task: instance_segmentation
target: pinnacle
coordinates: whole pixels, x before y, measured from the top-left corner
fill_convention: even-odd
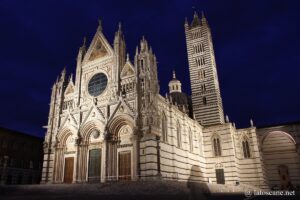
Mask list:
[[[173,79],[176,79],[176,74],[174,69],[173,72]]]
[[[118,27],[118,31],[120,31],[121,33],[122,26],[121,22],[119,22]]]
[[[102,30],[102,22],[100,18],[98,21],[98,26],[97,30],[101,32],[102,32],[103,28]]]

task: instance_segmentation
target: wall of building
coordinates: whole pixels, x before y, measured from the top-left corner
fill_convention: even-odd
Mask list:
[[[288,187],[285,185],[290,183],[294,187],[300,185],[300,152],[299,148],[300,136],[300,123],[293,123],[291,124],[285,124],[276,126],[264,127],[257,129],[257,133],[259,137],[260,149],[262,153],[263,162],[266,169],[268,179],[270,187],[276,186],[280,188]],[[288,173],[286,174],[281,174],[280,171],[281,166],[286,166]]]
[[[3,128],[0,128],[0,184],[36,184],[40,182],[41,173],[42,165],[42,144],[43,140],[40,138],[28,135],[15,131]]]

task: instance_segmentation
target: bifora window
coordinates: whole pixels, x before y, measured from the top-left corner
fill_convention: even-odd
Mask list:
[[[99,74],[95,74],[91,79],[88,84],[88,90],[89,94],[95,97],[96,96],[100,95],[105,89],[107,85],[107,80],[108,82],[106,75],[103,73],[97,73]]]

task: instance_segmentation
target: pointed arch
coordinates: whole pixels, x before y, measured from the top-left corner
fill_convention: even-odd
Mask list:
[[[191,128],[189,128],[189,141],[190,147],[190,151],[193,152],[194,145],[193,144],[193,131],[192,133]]]
[[[179,121],[177,121],[176,129],[177,135],[177,147],[181,148],[182,147],[181,142],[181,127]]]
[[[124,125],[129,125],[133,130],[134,128],[134,122],[133,117],[127,114],[116,115],[112,120],[109,121],[107,126],[108,128],[108,134],[112,135],[110,136],[118,137],[118,136],[114,134],[117,134]]]
[[[92,133],[96,130],[100,132],[100,133],[103,132],[103,126],[101,121],[95,120],[91,120],[93,121],[90,121],[86,123],[82,126],[81,126],[80,130],[80,134],[82,138],[83,141],[87,143],[89,143],[90,138]]]
[[[66,146],[66,142],[69,136],[74,135],[75,135],[77,131],[72,127],[66,127],[62,129],[62,131],[61,129],[57,135],[56,139],[56,143],[61,147],[62,147]]]
[[[249,139],[245,136],[244,136],[241,141],[241,145],[244,159],[245,158],[251,158],[251,154],[250,145]]]
[[[168,138],[167,123],[167,118],[164,112],[162,112],[161,122],[161,126],[162,130],[161,129],[162,133],[162,141],[167,142],[168,142]]]
[[[221,143],[221,139],[219,135],[218,134],[214,134],[211,139],[212,145],[212,149],[215,157],[221,156],[222,154]]]

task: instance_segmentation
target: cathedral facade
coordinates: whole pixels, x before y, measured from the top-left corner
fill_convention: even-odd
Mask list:
[[[251,120],[248,128],[239,129],[224,116],[210,27],[204,15],[199,18],[196,12],[191,22],[185,21],[184,27],[186,35],[187,51],[192,94],[191,98],[182,92],[181,85],[174,72],[169,84],[169,93],[164,96],[160,95],[156,56],[146,40],[142,38],[132,61],[126,53],[126,47],[121,25],[115,34],[113,46],[105,39],[100,22],[89,48],[84,42],[78,53],[75,79],[71,76],[67,79],[65,69],[54,83],[52,90],[49,117],[44,144],[44,157],[42,179],[42,183],[70,183],[101,182],[123,180],[147,180],[151,179],[165,180],[194,181],[223,184],[245,184],[263,188],[267,188],[276,184],[286,188],[289,184],[300,184],[300,175],[299,140],[300,125],[268,127],[257,129]],[[284,163],[280,156],[287,158]]]

